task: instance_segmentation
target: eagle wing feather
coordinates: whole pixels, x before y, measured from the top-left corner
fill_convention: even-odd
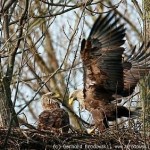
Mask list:
[[[97,89],[94,91],[96,91],[104,89],[114,93],[116,92],[118,93],[122,91],[123,89],[123,74],[122,59],[122,55],[125,49],[120,46],[124,43],[125,30],[123,25],[117,26],[118,21],[119,23],[119,18],[113,19],[115,18],[115,14],[109,13],[104,17],[100,16],[96,21],[91,31],[87,40],[82,42],[81,51],[81,57],[83,62],[84,72],[84,76],[85,90],[90,90],[88,89],[92,87]]]
[[[150,52],[148,52],[150,46],[150,42],[146,45],[143,43],[136,53],[132,53],[128,59],[123,63],[124,69],[124,87],[123,96],[128,96],[132,94],[136,86],[140,79],[141,79],[145,76],[149,74],[150,66],[150,61],[149,63],[150,57]]]

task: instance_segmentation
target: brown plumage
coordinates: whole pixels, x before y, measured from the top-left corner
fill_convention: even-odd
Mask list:
[[[125,32],[124,25],[117,25],[120,19],[116,17],[114,13],[109,13],[103,17],[102,15],[98,18],[92,28],[87,40],[83,39],[81,46],[81,56],[83,64],[84,74],[84,87],[83,92],[84,96],[85,108],[92,113],[95,124],[101,131],[108,127],[107,121],[112,121],[117,118],[124,117],[129,117],[130,113],[128,109],[123,106],[117,106],[111,103],[117,97],[125,97],[130,95],[133,93],[134,89],[137,84],[139,80],[149,73],[150,63],[145,63],[145,60],[150,60],[150,52],[147,52],[147,50],[150,46],[150,42],[146,45],[143,44],[137,51],[134,47],[130,55],[125,55],[124,49],[125,48],[121,47],[124,43]],[[123,53],[125,56],[123,59]]]
[[[51,92],[48,93],[42,96],[41,101],[43,109],[43,111],[39,116],[38,125],[38,129],[41,130],[48,130],[55,133],[67,133],[69,129],[69,116],[67,112],[64,109],[60,108],[59,103],[54,99],[58,98]]]

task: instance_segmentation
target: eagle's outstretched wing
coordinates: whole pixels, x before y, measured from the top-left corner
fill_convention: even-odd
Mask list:
[[[129,55],[123,63],[124,73],[124,89],[122,97],[123,96],[128,96],[132,94],[135,88],[135,87],[141,78],[142,78],[150,72],[150,42],[146,45],[143,43],[139,49],[135,53],[136,47],[131,51],[131,55]],[[149,52],[148,50],[149,48]]]
[[[84,74],[84,96],[88,95],[88,91],[92,91],[97,98],[98,93],[106,93],[111,96],[115,94],[123,96],[128,96],[132,94],[139,80],[149,73],[150,67],[150,63],[148,62],[150,59],[150,51],[148,52],[149,47],[150,49],[150,41],[147,45],[143,43],[141,47],[136,51],[136,47],[132,50],[130,55],[129,55],[124,62],[123,55],[124,54],[127,56],[124,51],[124,48],[121,47],[124,43],[125,30],[123,25],[117,25],[119,20],[114,13],[109,13],[104,17],[100,16],[96,21],[92,28],[90,33],[88,39],[82,41],[81,50],[81,57],[83,62]],[[111,98],[108,99],[111,100]]]
[[[94,88],[94,92],[98,95],[97,93],[101,92],[105,93],[110,92],[115,93],[120,95],[123,90],[123,72],[122,59],[122,55],[125,49],[121,47],[124,42],[125,30],[123,25],[116,26],[119,21],[119,17],[117,19],[114,13],[109,13],[104,17],[100,16],[96,21],[92,28],[92,29],[87,40],[83,40],[82,42],[81,51],[81,57],[83,62],[84,72],[84,78],[85,98],[87,94],[87,92],[90,88]]]

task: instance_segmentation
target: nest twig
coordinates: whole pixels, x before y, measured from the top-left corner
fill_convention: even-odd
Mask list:
[[[8,129],[0,128],[0,149],[5,149],[3,148],[16,150],[19,149],[34,149],[38,150],[53,149],[99,149],[97,148],[106,149],[111,149],[109,148],[116,149],[122,149],[145,148],[149,146],[144,143],[144,138],[146,137],[143,137],[142,133],[127,129],[115,130],[108,130],[105,132],[97,135],[95,134],[91,135],[83,133],[69,133],[57,135],[48,131],[40,131],[33,129],[12,129],[9,138],[7,142],[7,146],[6,144],[4,148],[4,141],[6,136],[7,130]],[[148,135],[147,139],[147,143],[150,143],[150,138]]]

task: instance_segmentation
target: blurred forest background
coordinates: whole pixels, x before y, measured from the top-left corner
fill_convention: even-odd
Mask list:
[[[107,13],[110,11],[115,11],[116,15],[122,18],[120,23],[124,23],[126,30],[126,42],[124,46],[126,50],[131,50],[135,45],[139,46],[142,41],[147,40],[145,33],[149,34],[149,32],[144,25],[144,8],[143,3],[147,3],[146,11],[150,11],[150,6],[148,1],[134,0],[131,1],[127,0],[51,0],[1,0],[0,9],[1,20],[0,21],[0,96],[1,106],[0,104],[1,122],[1,126],[8,126],[13,115],[16,114],[19,119],[20,125],[25,122],[36,126],[38,116],[42,110],[40,100],[42,95],[50,91],[59,93],[64,101],[68,98],[69,93],[75,89],[83,87],[82,75],[83,71],[80,56],[80,48],[82,39],[87,38],[94,21],[95,21],[99,14],[103,13]],[[14,126],[18,126],[18,121],[13,121]],[[140,86],[148,87],[144,84],[144,80]],[[2,117],[7,114],[13,114],[11,115],[7,115],[7,118]],[[150,98],[147,96],[146,100]],[[146,102],[147,105],[150,101]]]

